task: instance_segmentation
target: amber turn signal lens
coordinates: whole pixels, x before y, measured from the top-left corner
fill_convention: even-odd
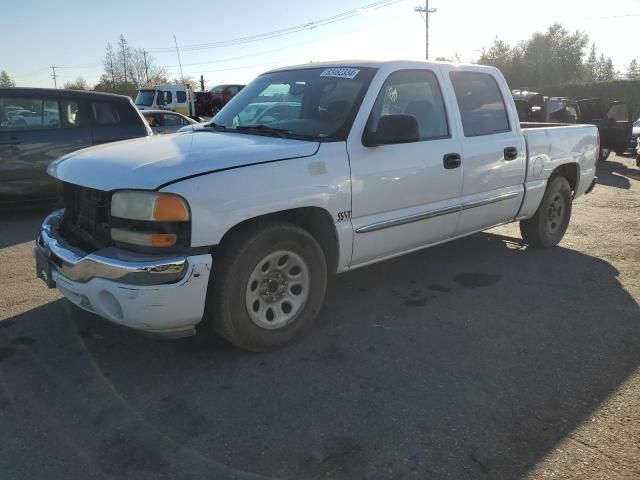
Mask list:
[[[156,199],[153,212],[153,219],[156,221],[184,221],[189,220],[189,211],[184,201],[178,197],[173,195],[164,195],[160,194]]]
[[[176,234],[152,234],[150,237],[150,242],[152,246],[157,247],[166,247],[173,246],[176,242]]]
[[[153,247],[169,247],[175,245],[177,238],[176,234],[160,234],[139,232],[135,232],[122,229],[112,228],[111,231],[111,236],[113,240],[134,245]]]

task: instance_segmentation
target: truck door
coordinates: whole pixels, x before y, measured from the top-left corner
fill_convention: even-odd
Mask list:
[[[521,204],[524,192],[526,153],[524,138],[520,131],[515,108],[504,78],[469,67],[465,70],[444,65],[442,69],[448,72],[452,89],[458,105],[454,117],[461,132],[463,180],[461,200],[462,210],[460,221],[456,230],[456,236],[478,231],[514,218]]]
[[[608,149],[621,155],[625,150],[632,133],[632,120],[631,105],[625,101],[617,101],[610,104],[603,119],[600,124],[601,148]]]
[[[362,264],[382,257],[395,255],[447,239],[453,235],[460,215],[459,197],[462,180],[459,155],[460,149],[441,90],[442,79],[439,71],[426,68],[391,71],[379,70],[362,105],[354,127],[348,139],[347,148],[350,160],[352,180],[352,209],[350,213],[354,230],[352,265]],[[363,133],[376,131],[381,118],[396,114],[413,116],[418,122],[419,140],[413,142],[368,146],[363,145]]]
[[[176,104],[175,109],[171,109],[174,111],[182,114],[186,116],[192,115],[192,113],[188,100],[187,92],[184,90],[176,90],[175,95]]]

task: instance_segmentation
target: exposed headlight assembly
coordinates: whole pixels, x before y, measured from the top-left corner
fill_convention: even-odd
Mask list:
[[[114,241],[142,247],[173,247],[177,242],[179,232],[185,229],[181,226],[191,219],[187,202],[181,197],[173,194],[150,191],[116,191],[111,197],[111,214],[112,220],[111,237]]]
[[[177,195],[148,191],[118,191],[113,194],[111,201],[111,216],[125,219],[147,221],[163,221],[176,222],[187,221],[190,219],[189,210],[186,201]]]

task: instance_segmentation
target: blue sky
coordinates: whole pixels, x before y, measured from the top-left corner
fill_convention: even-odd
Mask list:
[[[20,86],[53,86],[50,65],[72,66],[58,68],[58,86],[81,75],[92,85],[101,74],[106,42],[116,43],[121,32],[131,46],[150,50],[172,46],[174,33],[179,44],[184,46],[224,40],[268,32],[308,22],[369,4],[375,0],[325,0],[321,2],[282,0],[270,2],[248,0],[231,2],[181,2],[176,0],[91,2],[86,0],[24,0],[3,2],[0,20],[0,69],[6,70]],[[382,59],[422,59],[424,55],[424,22],[412,9],[423,0],[402,0],[390,6],[375,10],[362,10],[357,16],[330,25],[272,39],[228,47],[183,51],[181,55],[185,76],[198,77],[202,72],[208,85],[249,81],[262,71],[285,65],[314,61],[361,58]],[[521,40],[557,20],[571,29],[584,29],[622,72],[634,56],[640,60],[640,53],[635,34],[640,24],[640,0],[617,0],[606,3],[587,0],[539,0],[535,2],[510,0],[431,0],[431,6],[438,9],[431,20],[431,57],[460,55],[463,61],[471,61],[477,58],[482,47],[490,44],[496,35],[510,42]],[[151,52],[157,63],[167,67],[172,77],[180,77],[175,51]],[[596,18],[630,14],[639,15],[621,18]]]

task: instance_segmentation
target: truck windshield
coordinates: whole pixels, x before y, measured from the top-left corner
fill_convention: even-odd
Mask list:
[[[135,101],[135,105],[140,106],[152,106],[156,90],[140,90],[137,96]]]
[[[252,82],[239,93],[213,118],[212,123],[227,130],[250,134],[267,135],[325,141],[346,139],[363,97],[376,70],[372,68],[333,67],[301,69],[275,72],[262,75]]]

